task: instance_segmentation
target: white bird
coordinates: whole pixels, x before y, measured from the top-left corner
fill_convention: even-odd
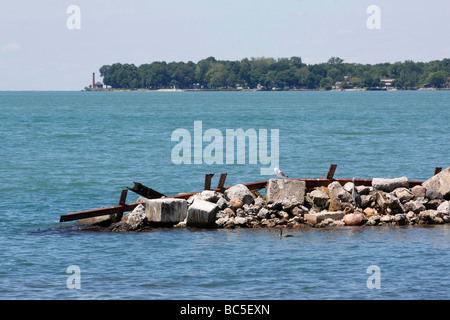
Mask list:
[[[274,171],[278,178],[288,178],[288,176],[283,173],[280,169],[276,168],[274,168]]]

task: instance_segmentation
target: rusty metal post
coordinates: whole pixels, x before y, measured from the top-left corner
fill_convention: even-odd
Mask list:
[[[223,192],[225,182],[227,175],[227,173],[222,173],[220,177],[219,182],[217,188],[218,189],[222,192]]]
[[[441,172],[442,171],[442,167],[436,167],[435,170],[434,175],[435,175]]]
[[[337,165],[338,164],[331,164],[326,178],[328,180],[333,180],[334,175]]]
[[[210,173],[205,175],[205,179],[204,190],[210,190],[211,188],[211,180],[214,175],[214,173]]]
[[[119,206],[122,206],[126,204],[126,199],[128,191],[128,189],[123,189],[125,190],[122,190],[119,202]],[[121,213],[117,213],[116,217],[116,221],[119,222],[120,222],[123,216],[123,212],[119,212]]]

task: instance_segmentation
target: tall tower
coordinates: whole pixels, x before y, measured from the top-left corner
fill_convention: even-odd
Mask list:
[[[96,88],[95,87],[95,73],[93,73],[92,78],[92,89]]]

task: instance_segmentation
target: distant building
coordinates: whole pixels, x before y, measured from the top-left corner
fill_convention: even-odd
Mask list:
[[[99,82],[96,82],[94,86],[94,89],[102,89],[103,87],[103,83]]]
[[[394,79],[380,79],[380,82],[384,82],[382,83],[387,87],[393,86],[392,85],[392,83],[396,80]]]

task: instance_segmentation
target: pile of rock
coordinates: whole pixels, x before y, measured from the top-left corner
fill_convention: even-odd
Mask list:
[[[450,167],[421,184],[410,188],[407,177],[392,179],[372,179],[372,186],[353,186],[352,182],[342,185],[336,181],[325,187],[320,187],[306,193],[305,181],[282,179],[270,179],[267,184],[265,197],[257,192],[252,193],[245,185],[238,184],[221,193],[214,191],[203,191],[192,196],[188,200],[169,198],[151,200],[143,198],[137,199],[141,204],[132,212],[124,217],[122,221],[111,225],[110,229],[115,231],[136,230],[151,226],[195,227],[208,228],[258,228],[282,226],[287,227],[311,226],[315,227],[334,226],[388,225],[437,224],[450,223]],[[356,204],[352,195],[354,188],[360,196],[360,205]]]

